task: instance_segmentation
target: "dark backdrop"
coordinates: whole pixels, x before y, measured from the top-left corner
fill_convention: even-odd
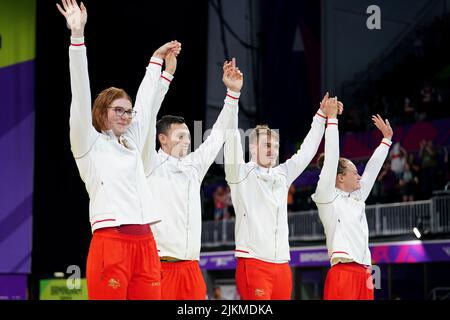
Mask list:
[[[36,114],[33,249],[31,286],[34,299],[38,293],[38,279],[51,276],[56,271],[66,272],[68,265],[79,265],[84,276],[86,259],[91,235],[88,209],[89,199],[83,183],[80,178],[70,149],[69,134],[69,110],[71,98],[68,59],[68,51],[70,32],[66,27],[64,17],[56,10],[55,1],[37,1],[37,20],[36,99]],[[134,98],[148,62],[154,50],[164,43],[174,39],[182,42],[183,46],[174,80],[163,104],[160,114],[175,114],[184,115],[189,126],[196,120],[204,120],[205,91],[206,79],[207,0],[187,1],[124,1],[84,0],[88,13],[88,20],[85,32],[92,96],[111,86],[122,87]]]

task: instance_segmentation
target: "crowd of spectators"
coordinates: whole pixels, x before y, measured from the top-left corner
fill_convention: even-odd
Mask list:
[[[371,115],[378,114],[389,119],[392,126],[402,126],[424,121],[431,121],[450,117],[450,42],[444,39],[450,39],[450,14],[446,15],[435,17],[430,24],[417,27],[410,37],[405,39],[409,41],[406,46],[399,45],[398,50],[406,51],[403,60],[377,79],[370,81],[354,92],[351,97],[343,97],[343,102],[352,101],[346,107],[345,112],[340,121],[340,132],[348,134],[367,131],[371,124]],[[414,152],[407,152],[398,141],[392,147],[388,157],[376,181],[371,194],[367,201],[367,204],[416,201],[432,197],[434,191],[449,188],[450,174],[448,155],[450,146],[436,148],[432,140],[423,140]],[[217,221],[235,219],[229,188],[224,179],[222,166],[214,164],[202,188],[204,208],[204,219]],[[288,212],[316,209],[310,197],[316,186],[299,183],[291,186],[288,195]],[[308,170],[317,170],[312,163]],[[365,163],[361,163],[359,168],[363,168]]]

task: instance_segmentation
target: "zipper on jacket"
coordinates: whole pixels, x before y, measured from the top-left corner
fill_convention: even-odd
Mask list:
[[[190,194],[190,184],[191,182],[188,176],[188,180],[187,201],[187,220],[186,237],[186,249],[185,258],[189,257],[188,256],[189,238],[189,225],[190,221],[189,216],[190,216],[189,212]]]
[[[367,255],[367,250],[366,250],[368,247],[368,233],[366,238],[365,236],[365,241],[364,252],[363,256],[362,263],[364,263],[364,261]],[[367,224],[367,218],[365,214],[365,213],[364,211],[363,220],[364,218]],[[367,232],[369,232],[368,227],[367,228]]]
[[[136,188],[138,192],[139,197],[139,201],[141,213],[141,224],[144,224],[144,214],[142,200],[141,190],[140,189],[137,182],[138,180],[138,174],[137,169],[138,171],[138,165],[137,161],[139,161],[137,157],[136,161],[136,165],[135,167],[136,173],[135,177],[136,181]]]
[[[274,260],[276,260],[277,256],[277,239],[278,223],[279,207],[277,203],[276,223],[275,232],[275,244],[274,248],[275,248],[274,256]],[[272,185],[272,193],[275,199],[276,199],[275,195],[274,194],[274,188],[276,181],[277,180],[275,180]]]

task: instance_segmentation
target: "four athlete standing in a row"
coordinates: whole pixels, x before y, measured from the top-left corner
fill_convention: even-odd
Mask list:
[[[338,115],[343,111],[343,104],[326,94],[312,122],[310,130],[297,153],[284,163],[277,165],[280,136],[267,126],[257,126],[249,136],[251,162],[245,163],[238,126],[238,102],[244,78],[234,60],[224,63],[222,80],[227,89],[223,107],[209,136],[194,152],[190,153],[190,132],[183,118],[178,116],[164,116],[155,121],[162,102],[175,73],[181,45],[177,40],[167,43],[154,52],[138,91],[134,107],[128,94],[121,89],[111,87],[101,92],[95,99],[92,110],[84,32],[87,16],[86,7],[75,0],[62,0],[62,7],[57,5],[71,31],[71,44],[69,48],[72,100],[70,116],[70,139],[73,154],[90,198],[90,220],[93,234],[86,268],[89,299],[206,299],[206,285],[199,265],[201,242],[201,209],[200,186],[209,168],[224,145],[226,179],[230,187],[236,215],[236,283],[241,299],[290,299],[292,290],[288,234],[287,197],[289,187],[306,168],[315,156],[325,132],[325,157],[317,189],[313,197],[324,225],[331,265],[325,284],[325,299],[373,299],[368,242],[368,230],[364,203],[387,155],[392,136],[389,123],[378,116],[372,119],[385,137],[367,165],[364,174],[360,177],[353,162],[339,157]],[[157,153],[155,146],[156,139],[161,146]]]

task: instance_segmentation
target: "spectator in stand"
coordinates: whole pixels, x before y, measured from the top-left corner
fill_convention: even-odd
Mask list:
[[[234,217],[232,207],[233,205],[231,195],[231,190],[229,186],[227,184],[225,187],[225,194],[224,198],[225,206],[224,219],[234,219]]]
[[[432,140],[427,140],[429,141],[422,140],[420,144],[420,148],[419,155],[421,163],[421,182],[422,192],[423,196],[427,198],[431,197],[433,189],[435,191],[435,176],[437,168],[437,153]]]
[[[213,195],[214,201],[214,220],[217,221],[221,220],[225,218],[225,208],[226,206],[225,201],[226,194],[225,190],[223,186],[218,186],[215,191]]]
[[[405,149],[401,146],[400,142],[396,142],[390,152],[391,165],[391,169],[395,174],[397,178],[400,178],[403,173],[404,168],[406,161],[407,153]]]
[[[417,161],[416,157],[415,157],[414,153],[409,153],[407,157],[407,163],[410,165],[411,169],[415,174],[417,176],[420,171],[420,165]]]
[[[421,90],[420,94],[421,98],[421,102],[419,112],[419,121],[426,120],[427,120],[434,115],[434,107],[436,91],[432,86],[430,81],[425,81],[424,87]]]
[[[388,160],[383,166],[381,171],[376,181],[381,181],[381,190],[380,195],[384,203],[388,203],[396,201],[395,194],[395,190],[398,180],[395,173],[391,169],[391,165]]]
[[[288,213],[290,213],[294,211],[294,204],[296,188],[295,188],[294,184],[291,184],[291,185],[288,192]]]
[[[415,121],[416,117],[415,110],[409,97],[405,97],[404,101],[403,114],[403,123],[412,123]]]
[[[211,300],[225,300],[223,296],[222,297],[221,288],[220,286],[215,286],[213,290],[213,297],[212,295]]]
[[[217,221],[222,220],[226,220],[230,219],[230,215],[229,208],[232,204],[231,199],[230,190],[228,186],[218,186],[213,195],[214,201],[214,208],[215,206],[214,215],[214,220]]]
[[[448,164],[446,161],[447,156],[448,158],[446,147],[442,147],[440,148],[436,148],[436,154],[437,164],[434,179],[435,186],[434,187],[435,190],[444,190],[445,187],[448,181],[447,176],[447,172]]]
[[[416,186],[418,183],[418,179],[414,174],[409,164],[405,162],[404,167],[404,169],[400,179],[399,184],[400,193],[402,196],[402,200],[403,202],[407,202],[414,201],[415,195]]]

